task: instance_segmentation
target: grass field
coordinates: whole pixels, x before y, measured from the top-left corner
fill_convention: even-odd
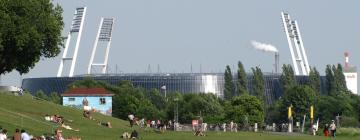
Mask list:
[[[65,119],[74,121],[65,123],[73,128],[81,130],[78,132],[62,129],[65,137],[72,136],[80,137],[83,140],[118,140],[121,134],[126,131],[131,133],[132,129],[128,125],[127,121],[122,120],[99,114],[93,114],[94,119],[104,122],[110,121],[113,127],[112,129],[97,125],[97,121],[86,119],[82,116],[82,111],[68,107],[65,107],[45,101],[33,99],[31,96],[17,96],[7,95],[0,93],[0,126],[1,126],[9,131],[9,135],[13,134],[15,128],[22,128],[26,130],[31,134],[35,136],[39,136],[45,133],[52,134],[54,130],[58,127],[56,124],[44,121],[44,115],[47,114],[51,115],[58,114],[65,117]],[[328,139],[323,137],[317,136],[317,137],[305,135],[301,136],[292,136],[262,133],[240,132],[238,133],[208,132],[205,137],[196,137],[190,132],[174,132],[170,131],[163,133],[159,133],[154,130],[149,130],[145,131],[135,127],[139,131],[140,139],[157,140],[234,140],[238,139],[271,140],[310,140],[315,139],[317,140]],[[335,139],[344,140],[360,139],[360,137],[344,137],[338,137]]]

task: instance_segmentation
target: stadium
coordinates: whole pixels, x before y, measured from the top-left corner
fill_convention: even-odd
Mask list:
[[[68,85],[77,80],[81,80],[87,77],[90,77],[95,80],[103,81],[110,84],[115,85],[119,83],[124,80],[131,81],[134,86],[146,89],[157,89],[162,91],[160,92],[165,92],[172,93],[170,92],[191,93],[210,93],[214,94],[219,97],[223,97],[224,85],[224,73],[183,73],[167,74],[137,73],[135,74],[117,74],[109,75],[111,74],[101,75],[86,75],[71,77],[58,77],[36,78],[30,78],[24,79],[22,84],[22,88],[28,91],[33,94],[40,90],[49,95],[52,92],[63,93],[67,90]],[[267,101],[271,104],[283,94],[283,92],[280,87],[279,74],[269,73],[264,73],[265,85],[265,93]],[[307,82],[309,77],[305,76],[296,76],[298,83],[303,84]],[[253,84],[253,79],[250,73],[248,76],[248,89],[252,90]],[[325,87],[326,82],[325,77],[321,77],[321,87]],[[320,89],[325,92],[326,88],[325,88]],[[233,81],[235,84],[236,80]],[[234,75],[234,79],[236,79]]]
[[[81,34],[83,29],[84,19],[86,12],[86,7],[78,7],[75,11],[70,31],[66,39],[65,47],[58,71],[57,77],[31,78],[22,79],[22,88],[33,94],[40,90],[49,95],[51,92],[64,93],[68,85],[75,81],[84,79],[86,77],[90,77],[95,80],[99,80],[111,84],[115,85],[125,80],[132,82],[134,86],[146,89],[158,89],[162,92],[199,93],[210,93],[214,94],[218,97],[222,98],[224,89],[224,73],[133,73],[111,74],[107,73],[108,62],[108,58],[112,36],[114,18],[101,18],[100,24],[95,42],[92,51],[88,67],[87,74],[73,76],[80,42]],[[298,84],[304,84],[308,82],[308,77],[310,70],[307,57],[301,38],[298,26],[295,20],[291,20],[289,14],[282,12],[283,24],[288,41],[293,63],[294,71]],[[279,69],[279,53],[275,47],[257,42],[252,42],[255,49],[275,54],[275,73],[264,73],[265,87],[265,93],[267,102],[271,104],[283,94],[281,87]],[[346,59],[345,70],[346,79],[348,88],[354,93],[357,93],[357,69],[350,67],[348,62],[349,58],[347,52],[345,55]],[[105,48],[105,59],[100,63],[94,63],[95,56],[98,46]],[[77,36],[75,45],[72,56],[68,56],[69,44],[74,35]],[[67,61],[71,62],[70,70],[68,76],[63,76],[63,68]],[[251,91],[254,84],[252,74],[248,74],[248,89]],[[326,93],[326,79],[323,75],[321,78],[321,92]],[[92,72],[97,68],[101,70],[100,74]],[[233,75],[234,83],[236,83],[236,75]]]

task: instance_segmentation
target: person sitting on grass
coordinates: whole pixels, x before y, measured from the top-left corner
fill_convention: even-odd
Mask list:
[[[21,140],[30,140],[30,136],[23,128],[21,131]]]
[[[135,130],[133,130],[131,134],[131,139],[138,139],[138,132]]]
[[[130,139],[130,135],[131,136],[128,132],[124,132],[121,137],[121,138],[126,139]]]
[[[201,128],[200,128],[196,130],[194,134],[196,136],[205,136],[205,135],[202,130]]]
[[[91,114],[90,113],[92,112],[85,110],[83,111],[83,115],[85,118],[92,119]]]
[[[110,122],[99,122],[98,125],[104,126],[110,128],[112,128],[112,126]]]
[[[64,122],[62,122],[61,127],[66,128],[64,129],[70,130],[77,131],[77,132],[81,130],[78,129],[74,129],[69,126],[70,125],[65,125]]]
[[[19,129],[17,128],[15,131],[13,138],[13,140],[21,140],[21,134]]]
[[[6,129],[2,129],[2,131],[0,133],[0,140],[8,140],[7,135],[7,130]]]

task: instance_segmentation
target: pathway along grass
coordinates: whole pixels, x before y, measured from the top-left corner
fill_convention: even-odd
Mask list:
[[[79,137],[83,140],[119,140],[122,133],[126,131],[131,132],[132,130],[129,126],[127,121],[122,120],[99,114],[93,114],[93,117],[97,120],[104,122],[110,121],[113,128],[108,128],[97,125],[97,121],[90,120],[82,117],[82,111],[68,107],[65,107],[45,101],[33,99],[30,95],[20,96],[7,95],[3,93],[0,93],[0,126],[1,126],[9,131],[8,135],[12,136],[16,128],[24,129],[34,136],[39,136],[45,134],[53,134],[54,130],[59,126],[54,123],[48,122],[44,120],[44,115],[47,114],[52,115],[57,114],[62,116],[68,120],[74,120],[70,123],[65,123],[75,129],[79,129],[79,132],[71,131],[62,129],[65,137],[74,136]],[[318,140],[327,139],[319,136],[315,137],[311,136],[289,136],[270,134],[262,133],[240,132],[236,133],[226,132],[227,133],[219,132],[208,132],[205,137],[196,137],[190,132],[174,132],[170,131],[163,133],[159,133],[153,130],[144,131],[135,126],[134,129],[138,130],[140,135],[140,139],[149,140],[235,140],[239,139],[250,140],[311,140],[315,139]],[[360,137],[339,137],[336,139],[343,140],[360,139]]]

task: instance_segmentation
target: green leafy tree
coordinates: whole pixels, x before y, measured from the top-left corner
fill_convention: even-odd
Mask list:
[[[252,92],[253,90],[253,95],[254,95],[264,103],[264,105],[266,104],[265,93],[265,82],[262,71],[261,70],[259,67],[255,67],[257,68],[252,68],[253,76],[253,87]]]
[[[315,105],[316,98],[316,94],[314,90],[310,87],[306,85],[304,86],[295,86],[288,90],[287,91],[281,100],[282,102],[282,116],[283,120],[286,120],[287,116],[287,107],[292,106],[293,108],[293,113],[294,118],[299,120],[301,119],[303,115],[308,114],[310,109],[310,106]]]
[[[327,85],[327,89],[328,95],[330,95],[336,92],[336,86],[335,81],[334,74],[332,70],[331,65],[327,65],[326,68],[325,72],[326,74]]]
[[[173,96],[169,98],[169,106],[167,110],[167,118],[169,119],[173,119],[174,117],[174,113],[176,109],[176,104],[178,104],[179,120],[182,123],[191,123],[191,120],[200,118],[201,117],[203,118],[204,122],[211,123],[217,123],[221,122],[224,117],[224,110],[219,102],[218,98],[214,95],[212,94],[208,94],[198,93],[196,94],[192,93],[188,93],[190,94],[186,94],[179,96],[175,97],[179,100],[174,100]]]
[[[315,68],[311,68],[309,75],[309,86],[318,94],[316,95],[320,95],[320,91],[321,93],[320,88],[321,86],[320,75],[316,68],[314,67]]]
[[[54,92],[52,92],[51,94],[50,92],[49,101],[50,101],[57,104],[61,104],[62,102],[62,100],[58,93]]]
[[[41,90],[40,90],[36,92],[34,96],[41,99],[49,101],[49,97]]]
[[[163,97],[157,89],[150,89],[152,90],[144,91],[145,95],[146,98],[152,102],[150,103],[153,103],[156,107],[157,108],[161,110],[161,109],[165,109],[166,107],[166,101],[164,97],[164,95]]]
[[[136,112],[136,116],[143,117],[149,119],[164,119],[164,115],[158,110],[154,104],[153,104],[148,100],[143,100],[139,105],[136,111],[134,112]]]
[[[282,86],[283,91],[285,92],[290,89],[296,85],[296,82],[294,72],[291,66],[292,65],[286,65],[284,64],[282,68],[282,73],[280,77],[280,81]]]
[[[99,81],[94,80],[92,77],[85,77],[81,80],[78,80],[68,85],[68,89],[75,88],[88,88],[103,87],[108,87],[105,85],[107,85],[106,83]]]
[[[229,100],[234,96],[235,90],[235,86],[233,82],[233,76],[231,72],[230,66],[228,65],[227,64],[226,69],[224,75],[224,98],[225,100]]]
[[[226,114],[226,118],[227,122],[232,120],[236,122],[240,122],[242,124],[249,124],[258,123],[262,124],[264,121],[264,110],[262,101],[260,100],[256,97],[251,95],[246,94],[242,96],[235,97],[225,105]]]
[[[342,67],[339,63],[337,66],[337,67],[334,65],[327,65],[326,72],[327,86],[328,94],[332,96],[336,96],[340,94],[345,94],[350,93],[347,88],[346,85],[345,77],[343,73]]]
[[[237,86],[237,95],[241,95],[248,94],[248,90],[247,87],[248,81],[247,76],[243,65],[239,60],[238,64],[237,79],[236,88]]]
[[[331,122],[331,120],[335,120],[335,117],[338,115],[342,116],[358,118],[357,114],[355,113],[357,112],[354,107],[357,107],[351,105],[352,101],[352,99],[349,95],[343,94],[341,94],[335,97],[333,96],[321,96],[318,101],[315,110],[315,115],[319,117],[319,119],[324,120],[321,122]]]
[[[139,89],[135,88],[131,83],[131,82],[126,81],[122,81],[116,89],[115,95],[113,97],[113,116],[123,119],[127,119],[127,117],[130,113],[131,114],[137,115],[137,112],[141,103],[143,103],[145,99],[143,94],[141,93]]]
[[[346,92],[348,90],[346,84],[345,75],[344,77],[343,70],[341,64],[338,64],[336,68],[336,69],[333,70],[335,82],[337,89],[338,92]],[[333,67],[335,67],[334,65]]]
[[[57,56],[60,52],[63,40],[61,36],[61,32],[64,24],[62,20],[62,8],[58,5],[54,6],[51,0],[1,0],[0,3],[0,74],[10,72],[15,69],[21,74],[26,73],[42,58],[49,58]]]

